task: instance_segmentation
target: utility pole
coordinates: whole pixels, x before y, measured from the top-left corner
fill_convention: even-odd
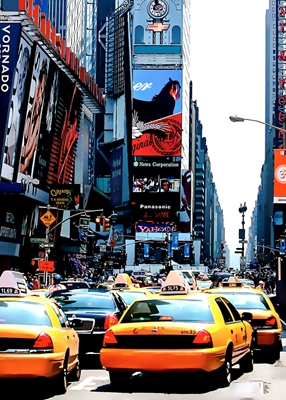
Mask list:
[[[239,229],[239,241],[241,244],[241,248],[236,248],[235,254],[236,253],[241,254],[240,261],[240,269],[242,269],[246,264],[246,260],[244,254],[245,249],[244,246],[247,242],[245,239],[245,227],[244,229],[245,223],[245,213],[247,210],[246,204],[244,201],[244,205],[240,204],[239,211],[238,209],[239,212],[242,216],[242,227],[243,228]]]
[[[75,217],[82,215],[86,215],[86,213],[103,212],[103,209],[89,210],[78,210],[78,212],[61,221],[55,225],[51,229],[50,226],[56,221],[56,217],[52,214],[50,210],[65,211],[56,207],[52,207],[48,204],[47,206],[39,206],[39,208],[43,208],[47,210],[45,214],[40,218],[41,222],[46,226],[45,233],[45,238],[44,243],[39,245],[41,248],[44,247],[44,254],[45,254],[44,258],[47,263],[49,260],[50,248],[55,246],[53,242],[50,243],[50,236],[51,232],[55,230],[59,226],[65,222]],[[48,283],[48,273],[49,273],[46,269],[44,272],[44,283],[46,287]]]

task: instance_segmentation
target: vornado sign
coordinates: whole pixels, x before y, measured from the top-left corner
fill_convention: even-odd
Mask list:
[[[18,50],[21,28],[21,23],[16,23],[4,21],[0,21],[0,99],[1,109],[0,132],[0,153],[2,158],[3,143],[5,139],[6,126],[7,126],[12,90],[14,73],[15,71],[18,55]],[[0,157],[0,165],[2,165],[2,160]]]

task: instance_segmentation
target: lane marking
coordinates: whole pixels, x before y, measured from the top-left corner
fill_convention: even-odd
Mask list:
[[[100,377],[95,377],[91,376],[86,378],[81,382],[80,383],[70,387],[69,390],[74,390],[78,391],[83,390],[89,390],[89,391],[97,387],[96,382],[97,381],[102,381],[100,382],[106,381],[104,382],[109,382],[109,378],[107,377],[102,376]]]

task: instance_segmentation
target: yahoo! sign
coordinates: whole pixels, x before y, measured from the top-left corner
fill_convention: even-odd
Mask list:
[[[169,224],[154,224],[146,222],[140,221],[136,223],[136,232],[145,233],[170,233],[176,231],[176,229],[175,225],[171,223]]]

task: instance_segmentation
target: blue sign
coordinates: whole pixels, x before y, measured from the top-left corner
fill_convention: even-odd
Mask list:
[[[186,258],[190,258],[190,244],[185,244],[184,247],[184,257]]]
[[[145,243],[144,246],[144,258],[149,258],[150,245]]]
[[[280,244],[279,248],[280,246],[279,250],[280,254],[284,254],[286,249],[286,240],[284,239],[280,239]]]
[[[171,258],[173,255],[171,245],[171,243],[169,243],[168,242],[167,247],[168,258]]]
[[[0,133],[0,165],[2,165],[2,158],[5,136],[5,135],[10,107],[10,103],[12,92],[14,77],[18,56],[18,50],[21,28],[21,23],[5,22],[1,21],[0,24],[0,98],[1,110]]]
[[[34,0],[34,5],[39,5],[41,10],[41,12],[45,13],[46,16],[48,16],[48,0]]]
[[[173,232],[172,235],[172,247],[171,245],[172,250],[178,250],[179,248],[178,236],[178,232]]]

